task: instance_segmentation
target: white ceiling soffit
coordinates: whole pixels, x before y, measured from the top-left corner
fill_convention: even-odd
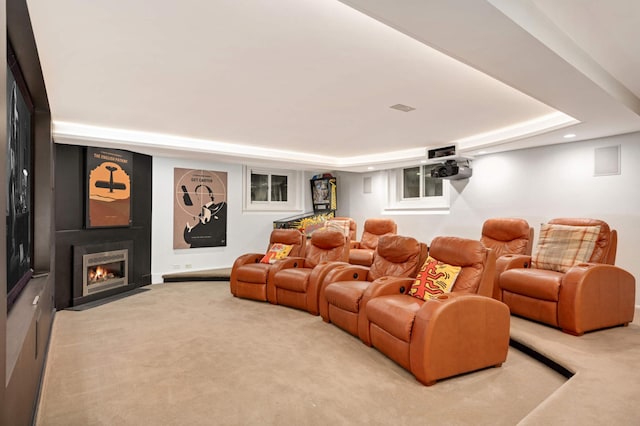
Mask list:
[[[466,0],[415,1],[396,2],[391,0],[321,1],[279,0],[275,3],[258,0],[155,2],[60,0],[27,0],[51,105],[55,142],[124,148],[153,155],[206,158],[235,162],[286,165],[290,167],[362,171],[373,165],[381,168],[408,164],[424,157],[425,148],[456,142],[467,153],[488,148],[503,150],[562,141],[560,128],[573,124],[572,131],[583,139],[640,130],[640,119],[629,107],[635,99],[619,100],[629,91],[604,89],[551,48],[532,30],[545,15],[537,9],[532,22],[511,21],[505,14],[519,15],[520,11],[506,11],[509,2]],[[406,113],[389,108],[399,102],[417,109]]]
[[[454,0],[406,1],[401,9],[394,0],[344,0],[342,1],[417,39],[577,119],[580,123],[570,128],[577,136],[576,141],[640,131],[640,93],[624,85],[632,80],[637,84],[637,76],[640,72],[640,51],[634,41],[640,39],[640,2],[628,1],[605,2],[598,0],[486,0]],[[530,147],[564,142],[563,135],[568,129],[561,129],[497,146],[468,150],[469,154]],[[614,50],[620,54],[606,56],[601,52]],[[592,43],[595,38],[600,38],[600,43]],[[589,56],[597,50],[600,55]]]

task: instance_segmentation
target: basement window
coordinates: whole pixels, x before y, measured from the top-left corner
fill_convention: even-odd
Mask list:
[[[431,170],[439,165],[433,164],[431,165],[422,165],[393,170],[389,171],[389,198],[387,210],[438,210],[447,209],[451,206],[449,200],[450,186],[442,178],[431,178]]]
[[[248,211],[290,211],[297,210],[300,198],[297,189],[301,187],[301,173],[288,170],[279,170],[245,167],[244,204],[244,209]]]

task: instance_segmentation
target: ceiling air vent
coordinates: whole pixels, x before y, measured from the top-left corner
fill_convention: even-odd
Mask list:
[[[397,104],[390,107],[390,108],[405,112],[409,112],[415,110],[415,108],[405,105],[401,104]]]

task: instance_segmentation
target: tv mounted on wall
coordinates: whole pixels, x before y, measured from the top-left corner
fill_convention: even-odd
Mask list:
[[[7,310],[10,310],[18,296],[31,278],[33,271],[33,226],[32,203],[33,161],[32,157],[33,147],[33,129],[32,122],[34,107],[18,63],[12,48],[8,44],[7,84],[7,162],[6,167],[7,181],[6,236],[7,252]]]

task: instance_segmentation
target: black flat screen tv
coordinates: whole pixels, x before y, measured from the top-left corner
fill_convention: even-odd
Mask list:
[[[6,172],[7,176],[6,239],[7,273],[7,310],[9,311],[20,293],[32,276],[33,270],[33,229],[32,200],[33,164],[32,160],[33,144],[33,134],[32,119],[34,110],[32,102],[14,53],[9,44],[7,48],[8,55],[7,76],[7,149]]]

